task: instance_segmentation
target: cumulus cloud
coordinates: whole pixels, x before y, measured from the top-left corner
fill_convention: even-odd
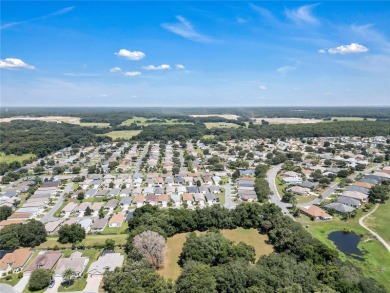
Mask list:
[[[277,72],[281,74],[283,74],[283,75],[295,70],[296,68],[296,67],[288,65],[286,66],[284,66],[277,69]]]
[[[177,64],[175,65],[176,69],[181,70],[185,69],[184,65],[180,64]]]
[[[14,58],[6,58],[1,60],[0,61],[0,68],[3,69],[35,69],[35,67],[26,63],[20,59]]]
[[[322,54],[326,53],[326,50],[325,49],[321,49],[317,51]]]
[[[286,9],[285,13],[287,17],[294,21],[295,22],[301,23],[305,23],[315,25],[319,24],[320,22],[312,13],[312,9],[318,5],[319,4],[313,4],[311,5],[305,5],[292,10]]]
[[[267,88],[265,85],[261,85],[260,84],[259,89],[264,90],[268,89]]]
[[[131,71],[123,73],[124,76],[138,76],[142,75],[142,73],[138,71]]]
[[[122,72],[121,68],[119,67],[113,67],[115,68],[111,68],[110,71],[112,73],[118,73]]]
[[[171,68],[171,66],[166,64],[161,64],[163,65],[155,66],[153,65],[143,66],[144,71],[145,70],[170,70]]]
[[[185,38],[193,41],[198,42],[205,43],[210,42],[213,40],[211,38],[196,31],[192,24],[185,18],[179,15],[175,18],[180,22],[176,23],[165,23],[161,25],[162,27],[171,32]]]
[[[349,45],[343,45],[338,47],[327,49],[328,53],[333,54],[343,54],[360,53],[364,53],[370,50],[366,47],[357,43],[352,43]]]
[[[124,49],[120,49],[118,53],[113,53],[116,55],[123,58],[136,61],[136,60],[140,60],[144,58],[145,56],[145,54],[143,52],[139,51],[131,51]]]

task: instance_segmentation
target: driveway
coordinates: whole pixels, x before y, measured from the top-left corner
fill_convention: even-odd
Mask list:
[[[53,287],[52,288],[48,288],[44,293],[57,293],[58,291],[58,289],[62,282],[63,282],[63,278],[61,277],[54,277],[55,283]]]
[[[103,276],[99,275],[94,275],[92,276],[88,276],[87,279],[87,283],[85,289],[82,291],[87,292],[98,292],[99,287],[101,282],[103,278]]]
[[[29,281],[31,273],[24,273],[23,277],[20,279],[18,283],[14,286],[14,290],[18,292],[23,292],[27,285]]]

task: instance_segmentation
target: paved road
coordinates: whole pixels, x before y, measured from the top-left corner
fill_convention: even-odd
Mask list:
[[[18,292],[23,292],[27,285],[29,281],[30,277],[31,274],[25,272],[23,276],[19,281],[14,287],[14,290]],[[0,291],[1,293],[1,289]]]
[[[184,152],[182,148],[180,148],[179,153],[180,153],[179,157],[180,161],[180,172],[187,172],[187,169],[188,168],[184,167],[184,156],[183,154]]]
[[[363,216],[359,219],[359,224],[364,228],[367,230],[381,242],[387,249],[390,253],[390,245],[382,238],[375,232],[368,228],[364,223],[365,218],[366,218],[376,211],[379,206],[379,204],[376,204],[376,206],[370,212]]]
[[[228,183],[224,185],[223,186],[223,187],[225,191],[225,202],[224,207],[228,208],[229,209],[233,209],[237,206],[236,205],[232,200],[231,195],[231,179],[229,179]]]
[[[141,155],[140,158],[139,158],[134,170],[134,173],[139,173],[141,164],[142,164],[142,160],[145,156],[148,150],[149,145],[149,141],[145,146]]]
[[[49,212],[43,217],[39,220],[43,223],[45,223],[57,220],[59,218],[54,217],[54,213],[60,208],[64,201],[64,192],[62,191],[57,201]]]
[[[290,204],[288,204],[281,201],[281,197],[277,189],[275,181],[277,173],[280,171],[282,164],[281,164],[271,168],[267,173],[267,180],[269,184],[272,193],[270,198],[269,199],[270,202],[275,204],[280,207],[283,213],[288,216],[295,220],[287,208],[293,206]]]

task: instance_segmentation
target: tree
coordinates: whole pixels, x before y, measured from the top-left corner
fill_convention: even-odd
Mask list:
[[[111,239],[106,239],[104,249],[112,251],[115,249],[115,240]]]
[[[12,208],[7,206],[1,206],[0,209],[0,221],[5,220],[12,214]]]
[[[81,201],[84,200],[85,196],[84,192],[79,192],[77,195],[77,199]]]
[[[92,213],[92,209],[88,206],[85,211],[84,215],[86,216],[90,216]]]
[[[1,230],[0,237],[0,250],[10,250],[15,249],[20,246],[19,238],[18,233],[18,229],[20,225],[21,224],[12,224],[7,226],[6,226]]]
[[[240,176],[240,172],[238,169],[234,171],[232,175],[232,178],[235,180],[239,178]]]
[[[166,246],[166,242],[163,236],[155,232],[151,231],[145,231],[140,234],[136,235],[133,240],[133,245],[136,250],[143,255],[150,264],[156,268],[161,268],[163,265],[165,253]]]
[[[69,268],[65,269],[62,275],[64,281],[68,283],[69,286],[75,277],[76,275],[76,273],[72,268]]]
[[[189,262],[184,268],[182,273],[179,278],[177,282],[177,287],[176,292],[181,293],[212,293],[217,292],[216,288],[217,284],[215,278],[212,273],[211,269],[206,265],[194,262]]]
[[[28,285],[30,291],[36,291],[41,290],[45,288],[49,285],[51,278],[51,274],[49,270],[43,269],[35,269],[31,274]]]
[[[18,231],[18,238],[21,246],[26,247],[33,247],[38,246],[42,243],[46,241],[47,233],[44,224],[39,221],[32,219],[27,223],[19,226]]]
[[[376,185],[371,188],[369,192],[369,201],[373,203],[374,203],[378,202],[383,203],[390,198],[388,194],[390,190],[389,186],[383,185]]]
[[[60,227],[58,234],[59,235],[58,242],[63,243],[61,244],[70,243],[75,243],[85,239],[85,231],[80,224],[76,223],[73,224],[69,225],[67,225],[67,224]]]
[[[102,207],[99,209],[98,217],[99,215],[99,219],[105,218],[104,217],[104,211]]]

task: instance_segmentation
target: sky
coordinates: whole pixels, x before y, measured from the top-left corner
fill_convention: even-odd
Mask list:
[[[390,1],[325,1],[321,2],[235,1],[186,1],[182,2],[146,1],[97,1],[64,2],[60,1],[1,1],[0,33],[1,37],[0,68],[1,106],[80,106],[99,107],[174,106],[178,107],[241,106],[363,106],[390,105]]]

